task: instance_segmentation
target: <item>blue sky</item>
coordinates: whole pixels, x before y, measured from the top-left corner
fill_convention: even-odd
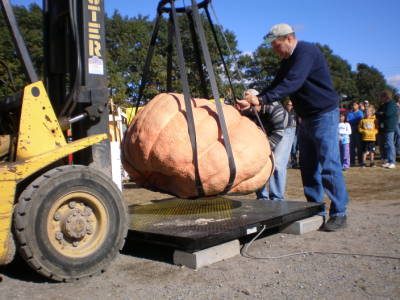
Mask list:
[[[232,31],[236,34],[240,50],[244,52],[254,51],[261,43],[263,37],[272,25],[279,23],[287,23],[293,26],[299,39],[328,45],[334,52],[348,62],[354,70],[358,63],[365,63],[380,70],[390,84],[400,89],[400,0],[287,0],[283,1],[261,0],[213,0],[212,2],[220,22],[224,28]],[[110,16],[116,8],[122,15],[135,16],[139,14],[148,15],[154,19],[158,0],[105,0],[106,11]],[[35,2],[41,5],[42,1],[34,0],[10,0],[13,5],[26,5]],[[192,0],[176,0],[176,6],[189,5]]]

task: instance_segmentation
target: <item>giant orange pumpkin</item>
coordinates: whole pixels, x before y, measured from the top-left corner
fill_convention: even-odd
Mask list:
[[[195,182],[193,156],[185,113],[185,106],[183,94],[163,93],[158,95],[147,104],[135,117],[128,129],[123,142],[122,161],[125,169],[133,180],[141,186],[155,188],[185,198],[197,197]],[[232,106],[223,104],[223,109],[237,171],[236,176],[230,192],[249,193],[261,187],[267,181],[273,170],[270,147],[267,138],[260,128],[247,118],[241,115],[237,109]],[[218,122],[215,104],[205,99],[192,99],[193,111],[195,122],[200,177],[206,196],[219,194],[223,192],[228,183],[230,173],[227,156]]]

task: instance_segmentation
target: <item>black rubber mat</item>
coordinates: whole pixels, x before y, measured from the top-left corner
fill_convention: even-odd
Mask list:
[[[244,199],[233,199],[221,197],[203,198],[192,200],[175,198],[167,200],[162,200],[152,204],[144,205],[130,206],[130,226],[129,239],[141,240],[150,243],[160,244],[187,251],[197,251],[248,235],[257,232],[264,224],[268,229],[275,228],[305,218],[315,215],[323,209],[323,205],[314,203],[285,201],[268,201]]]

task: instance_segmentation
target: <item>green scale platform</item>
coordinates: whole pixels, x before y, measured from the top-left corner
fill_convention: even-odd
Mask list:
[[[267,229],[273,229],[317,214],[323,210],[323,204],[286,201],[268,201],[244,199],[235,199],[223,197],[201,198],[193,200],[175,198],[171,199],[158,201],[152,204],[142,205],[133,205],[129,206],[130,218],[130,226],[129,239],[168,246],[184,251],[193,252],[214,246],[255,233],[265,225]]]

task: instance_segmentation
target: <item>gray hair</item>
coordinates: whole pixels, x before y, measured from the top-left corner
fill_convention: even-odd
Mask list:
[[[244,93],[244,95],[249,94],[255,96],[259,95],[259,92],[255,89],[247,89]]]

